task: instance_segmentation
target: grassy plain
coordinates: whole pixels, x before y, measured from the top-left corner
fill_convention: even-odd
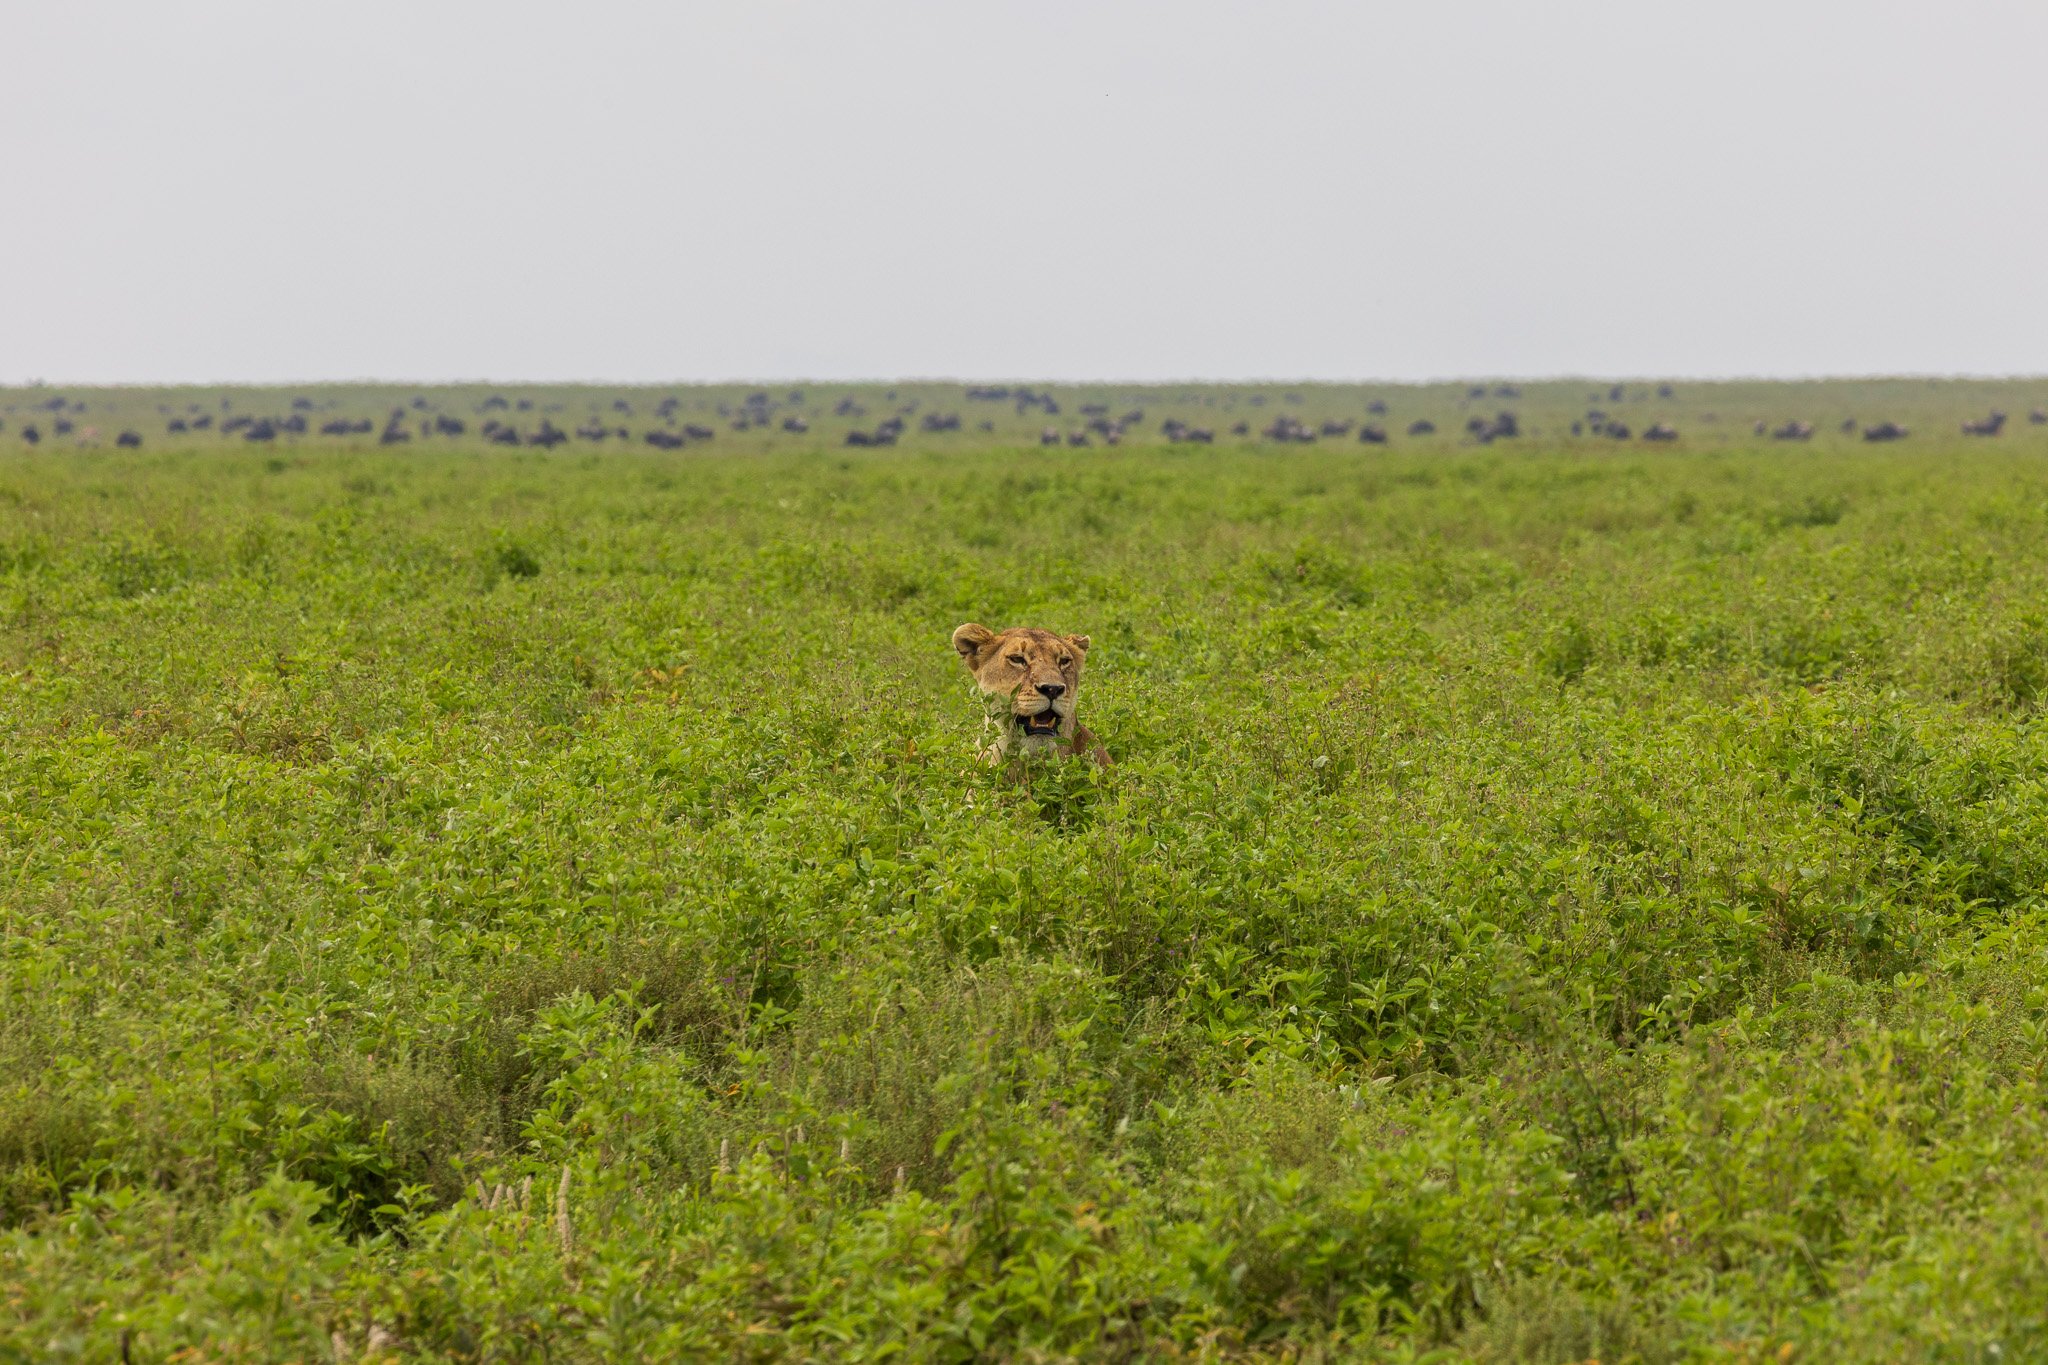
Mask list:
[[[35,392],[12,390],[0,444],[0,1360],[1362,1358],[1509,1361],[2048,1359],[2048,428],[2028,425],[2026,385],[1682,388],[1669,449],[1567,438],[1589,386],[1553,386],[1516,403],[1535,435],[1482,447],[1457,440],[1460,389],[1392,396],[1394,425],[1429,409],[1447,430],[1435,441],[1040,449],[1037,417],[924,396],[1000,424],[874,450],[732,432],[694,448],[168,439],[155,410],[199,395],[79,393],[92,417],[150,419],[140,451],[15,439]],[[1091,633],[1080,711],[1118,766],[1044,764],[1016,787],[971,758],[980,714],[946,637],[966,619]],[[1905,420],[1911,441],[1767,444],[1750,420]],[[1129,395],[1150,408],[1249,406],[1249,391]],[[1997,402],[2017,419],[1996,441],[1946,434]],[[1362,391],[1310,390],[1301,409],[1361,416]],[[397,394],[319,389],[318,402],[377,411]],[[468,415],[485,391],[418,391]],[[743,397],[685,391],[685,415]]]

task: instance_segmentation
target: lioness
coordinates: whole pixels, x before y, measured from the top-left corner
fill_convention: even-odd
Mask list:
[[[1060,635],[1034,628],[1011,628],[998,633],[976,623],[966,623],[954,631],[952,641],[988,705],[988,727],[993,733],[982,754],[992,761],[1011,755],[1056,752],[1073,756],[1090,756],[1098,765],[1110,766],[1110,757],[1093,734],[1074,720],[1080,675],[1090,638],[1082,635]]]

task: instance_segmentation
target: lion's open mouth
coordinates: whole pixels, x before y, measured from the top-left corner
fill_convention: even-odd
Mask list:
[[[1017,720],[1024,733],[1028,736],[1042,736],[1057,735],[1060,728],[1060,717],[1056,711],[1049,709],[1034,714],[1017,716]]]

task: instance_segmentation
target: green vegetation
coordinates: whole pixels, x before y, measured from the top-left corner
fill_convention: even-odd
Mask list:
[[[1038,448],[1035,415],[865,451],[831,433],[691,446],[183,442],[152,426],[140,451],[13,439],[33,392],[13,391],[0,454],[0,1359],[87,1361],[1248,1358],[1533,1361],[2048,1359],[2048,430],[2024,418],[1994,441],[1950,435],[1991,386],[1682,390],[1669,449],[1563,437],[1587,386],[1557,385],[1520,404],[1531,437],[1461,445],[1455,391],[1433,397],[1439,440]],[[965,619],[1090,633],[1080,711],[1118,766],[1046,762],[1015,785],[971,757],[981,716],[947,635]],[[1910,442],[1769,444],[1748,423],[1855,410],[1914,428]],[[1314,391],[1303,407],[1359,414],[1358,392]],[[166,397],[83,394],[93,412]]]

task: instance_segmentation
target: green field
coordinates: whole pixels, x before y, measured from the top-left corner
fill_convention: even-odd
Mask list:
[[[1439,387],[1056,388],[1057,419],[939,385],[775,387],[768,426],[734,431],[751,389],[0,390],[0,1361],[1332,1358],[1615,1362],[2048,1360],[2048,426],[2028,422],[2048,382],[1793,385],[1532,385],[1512,398]],[[1032,763],[1018,781],[973,759],[982,712],[947,638],[965,620],[1090,634],[1080,711],[1116,764]],[[628,437],[497,447],[476,432],[493,392],[520,428],[617,416]],[[1356,422],[1381,400],[1390,443],[1259,441],[1275,413]],[[299,396],[316,427],[303,436],[166,430],[181,413],[285,415]],[[1115,448],[1038,445],[1094,404],[1146,412]],[[1669,445],[1569,434],[1589,406],[1680,431]],[[319,436],[317,421],[397,408],[412,440]],[[715,434],[672,451],[643,444],[666,395]],[[893,449],[842,444],[901,407],[909,429]],[[1507,408],[1525,434],[1479,445],[1463,423]],[[1174,415],[1219,429],[1212,446],[1163,439]],[[1757,439],[1753,422],[1817,424],[1809,443]],[[1881,446],[1837,429],[1844,418],[1910,428]],[[1957,434],[1994,406],[2013,419],[1996,440]],[[460,415],[464,436],[416,434],[433,413]]]

